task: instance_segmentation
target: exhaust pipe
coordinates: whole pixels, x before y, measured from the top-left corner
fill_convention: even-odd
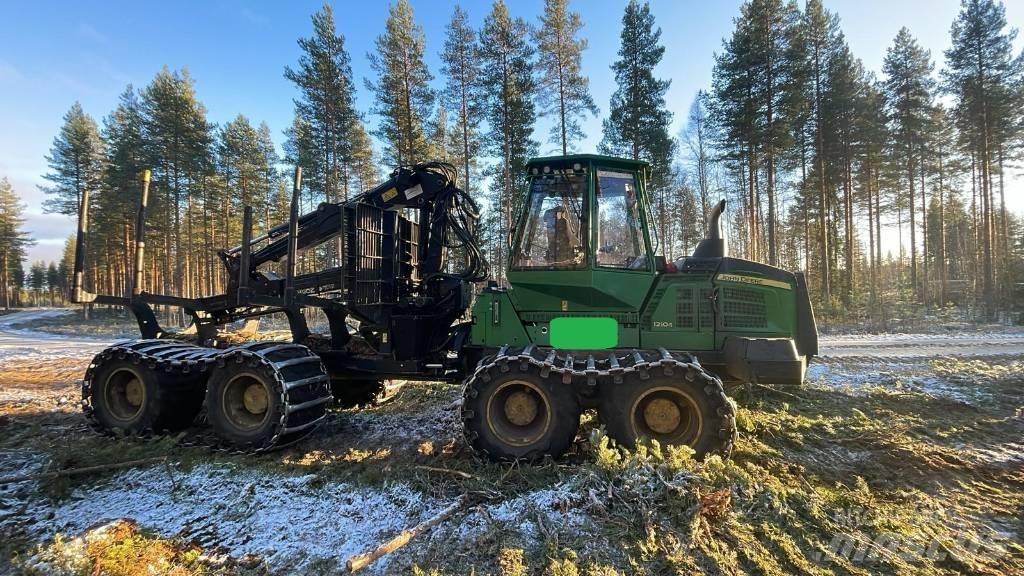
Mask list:
[[[715,205],[710,216],[707,234],[707,239],[722,239],[722,235],[720,218],[724,211],[726,203],[724,199]]]
[[[694,251],[692,257],[697,258],[720,258],[727,257],[728,253],[726,241],[722,234],[721,223],[721,217],[724,212],[727,201],[723,199],[715,205],[710,215],[707,233],[706,237],[700,242]]]

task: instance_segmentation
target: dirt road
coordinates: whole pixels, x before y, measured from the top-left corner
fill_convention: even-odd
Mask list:
[[[78,335],[61,335],[36,331],[26,327],[35,321],[67,315],[73,312],[66,309],[30,309],[0,316],[0,360],[8,358],[32,356],[54,356],[81,355],[98,352],[111,342],[107,340]]]
[[[997,356],[1010,356],[1024,354],[1024,332],[1003,334],[961,333],[942,335],[916,334],[861,335],[827,336],[820,338],[820,357],[827,359],[876,358],[921,358],[954,356],[958,357]]]

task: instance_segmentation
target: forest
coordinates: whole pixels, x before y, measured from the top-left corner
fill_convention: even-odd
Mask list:
[[[304,169],[303,211],[323,202],[340,202],[368,188],[398,165],[441,159],[458,167],[460,185],[484,205],[480,235],[495,280],[502,283],[510,225],[525,184],[524,164],[547,142],[564,152],[580,151],[583,118],[602,118],[600,153],[649,161],[657,245],[670,260],[689,253],[703,235],[711,206],[721,197],[730,201],[727,235],[733,255],[807,273],[817,315],[826,323],[894,329],[939,316],[975,321],[1019,321],[1024,291],[1024,220],[1006,205],[1024,152],[1024,54],[1013,52],[1017,31],[1008,24],[1001,1],[965,0],[950,27],[950,48],[934,54],[903,27],[888,47],[881,70],[868,70],[848,46],[839,17],[820,1],[748,0],[715,55],[713,81],[683,109],[665,100],[672,79],[659,77],[658,66],[666,56],[661,28],[647,3],[631,0],[622,13],[618,59],[610,64],[617,90],[599,109],[580,66],[587,49],[584,19],[563,0],[549,0],[534,21],[512,16],[503,0],[496,0],[478,29],[463,8],[454,6],[444,38],[429,39],[444,65],[433,71],[426,65],[428,42],[408,0],[395,1],[369,57],[373,78],[357,79],[330,3],[313,14],[308,36],[298,39],[302,57],[281,71],[295,86],[294,117],[279,151],[268,125],[242,115],[222,124],[211,123],[188,69],[160,69],[146,87],[126,86],[116,107],[98,120],[76,103],[70,106],[48,156],[46,211],[75,216],[88,190],[91,220],[87,285],[105,293],[124,294],[134,253],[134,226],[143,170],[152,169],[145,277],[147,291],[193,296],[221,291],[226,280],[216,251],[240,242],[242,206],[254,207],[256,234],[287,219],[291,172],[296,164]],[[0,182],[0,297],[6,305],[59,303],[67,289],[75,242],[69,237],[61,263],[25,262],[28,238],[20,196],[5,179]],[[355,95],[360,83],[374,96],[370,110],[357,109]],[[330,253],[308,253],[299,266],[320,266]],[[674,135],[669,128],[677,114],[686,115],[683,131]],[[540,117],[552,124],[547,135],[534,130]]]

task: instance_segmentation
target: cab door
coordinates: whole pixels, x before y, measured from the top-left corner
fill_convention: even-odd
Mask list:
[[[628,342],[620,342],[620,346],[639,346],[639,312],[649,292],[655,277],[654,261],[646,217],[646,199],[641,178],[637,172],[597,166],[594,175],[594,198],[591,215],[593,285],[625,305],[635,323],[629,331],[637,335]]]

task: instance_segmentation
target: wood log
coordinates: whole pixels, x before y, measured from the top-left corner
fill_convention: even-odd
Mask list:
[[[384,543],[369,551],[354,555],[348,559],[346,566],[349,572],[355,572],[366,567],[382,557],[395,551],[404,546],[415,537],[442,522],[468,503],[468,497],[464,494],[453,504],[436,515],[421,523],[409,529],[403,531],[398,535]]]
[[[447,474],[457,476],[466,479],[473,479],[476,477],[466,472],[459,470],[444,468],[422,465],[417,465],[415,468],[423,471]]]

